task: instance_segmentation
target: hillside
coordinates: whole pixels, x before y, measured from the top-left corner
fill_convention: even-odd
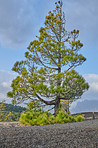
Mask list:
[[[6,105],[5,110],[8,112],[14,112],[21,113],[21,112],[26,110],[26,108],[24,107],[14,105],[5,103],[5,107]],[[0,102],[0,104],[1,104],[1,103]]]

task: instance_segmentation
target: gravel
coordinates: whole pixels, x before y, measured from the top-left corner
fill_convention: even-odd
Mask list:
[[[54,125],[38,126],[28,126],[22,127],[0,126],[0,148],[98,148],[98,119],[94,119],[96,120],[89,120],[81,122],[74,123],[58,124]]]

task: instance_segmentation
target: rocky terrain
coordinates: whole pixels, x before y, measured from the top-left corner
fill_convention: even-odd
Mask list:
[[[52,125],[40,126],[36,126],[30,127],[32,126],[26,126],[24,127],[19,125],[19,123],[13,123],[12,126],[9,122],[9,125],[4,124],[6,125],[1,124],[0,127],[0,148],[98,148],[98,119],[94,119],[96,120],[89,120],[81,122],[71,123],[62,124]]]

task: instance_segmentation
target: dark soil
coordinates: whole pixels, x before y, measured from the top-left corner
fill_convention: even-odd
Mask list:
[[[34,127],[29,126],[24,127],[18,126],[0,126],[0,148],[98,148],[98,119],[94,119],[96,120],[89,120],[81,122],[75,123],[70,123],[53,125],[39,126],[32,126]]]

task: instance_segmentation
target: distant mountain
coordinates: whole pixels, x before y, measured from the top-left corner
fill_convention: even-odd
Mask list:
[[[82,112],[98,112],[98,101],[96,100],[85,100],[81,102],[77,102],[77,106],[76,104],[75,108],[72,108],[71,111],[75,113]]]
[[[26,110],[26,108],[24,107],[14,105],[5,103],[6,105],[5,110],[9,112],[16,112],[21,113],[21,112]],[[1,103],[0,102],[0,104],[1,104]]]

